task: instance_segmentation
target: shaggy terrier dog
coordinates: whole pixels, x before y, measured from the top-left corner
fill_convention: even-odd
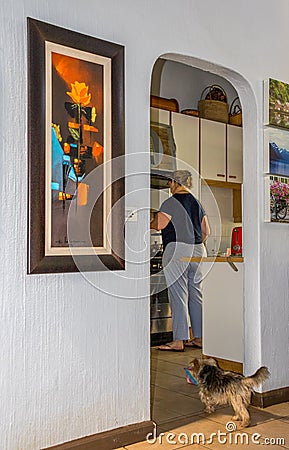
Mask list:
[[[217,363],[213,358],[205,359],[199,359],[195,358],[185,370],[189,372],[192,376],[197,381],[200,388],[200,399],[205,406],[205,412],[210,413],[214,412],[214,407],[218,405],[223,405],[230,404],[234,411],[234,416],[231,420],[241,421],[240,426],[241,428],[249,426],[250,422],[250,416],[247,408],[250,404],[253,388],[257,387],[269,377],[269,372],[267,367],[262,367],[257,370],[255,374],[245,377],[243,375],[223,370],[218,367]]]

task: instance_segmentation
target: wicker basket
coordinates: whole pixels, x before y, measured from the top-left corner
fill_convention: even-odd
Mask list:
[[[236,97],[232,102],[230,107],[229,114],[229,124],[235,125],[238,126],[242,126],[242,111],[240,102],[239,97]]]
[[[229,117],[227,98],[227,96],[224,90],[221,86],[216,85],[212,85],[205,88],[201,94],[201,98],[198,103],[199,117],[207,119],[221,122],[228,123]]]

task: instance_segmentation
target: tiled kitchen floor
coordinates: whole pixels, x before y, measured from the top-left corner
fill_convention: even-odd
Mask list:
[[[200,356],[200,350],[186,348],[185,352],[162,352],[155,348],[151,348],[151,398],[152,418],[157,424],[157,437],[155,443],[142,442],[122,447],[122,449],[134,450],[161,449],[165,450],[174,449],[214,449],[237,448],[256,449],[261,445],[267,448],[289,448],[289,402],[262,409],[250,407],[251,421],[251,426],[240,432],[245,433],[242,437],[236,433],[240,431],[228,433],[226,426],[231,420],[233,413],[231,407],[219,408],[214,414],[208,415],[203,414],[203,407],[198,396],[198,388],[186,382],[183,369],[193,357]],[[200,433],[199,436],[195,436],[191,439],[193,433]],[[268,437],[272,441],[265,441]],[[164,435],[160,436],[161,431]]]

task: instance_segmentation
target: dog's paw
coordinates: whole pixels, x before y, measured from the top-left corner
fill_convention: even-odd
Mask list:
[[[250,421],[242,421],[239,425],[239,427],[240,429],[248,427],[250,425]]]
[[[240,421],[241,420],[239,416],[235,415],[237,416],[234,416],[230,419],[233,421]]]
[[[210,407],[206,407],[204,411],[205,413],[210,414],[214,412],[214,408]]]

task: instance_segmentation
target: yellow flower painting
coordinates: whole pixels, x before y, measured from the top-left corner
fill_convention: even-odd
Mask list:
[[[57,247],[68,246],[67,232],[66,227],[68,211],[72,203],[77,213],[87,208],[91,194],[88,185],[84,178],[103,162],[103,66],[53,52],[52,54],[53,74],[52,78],[54,95],[53,100],[52,158],[52,175],[53,179],[52,188],[52,246]],[[93,235],[94,246],[103,245],[103,232],[102,228],[103,212],[97,208],[93,208],[92,215],[92,220],[94,224]],[[60,132],[63,139],[59,140]]]
[[[88,93],[88,86],[83,82],[74,81],[76,82],[72,83],[71,84],[71,91],[66,93],[70,96],[74,103],[78,104],[82,106],[88,106],[91,100],[91,94]]]

